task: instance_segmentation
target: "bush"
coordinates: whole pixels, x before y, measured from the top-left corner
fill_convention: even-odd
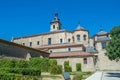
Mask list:
[[[72,72],[72,69],[70,65],[69,67],[69,61],[65,61],[64,64],[64,71],[67,72]]]
[[[57,64],[57,61],[55,60],[49,60],[49,72],[52,72],[54,66],[55,68]]]
[[[82,80],[83,76],[82,75],[78,75],[78,74],[74,76],[73,79],[74,80]]]
[[[11,59],[0,59],[0,68],[6,68],[4,67],[8,68],[12,68],[15,67],[16,61],[17,60]]]
[[[0,74],[6,73],[10,73],[19,74],[26,75],[37,76],[41,76],[41,70],[40,69],[30,68],[3,68],[5,69],[0,69]]]
[[[61,74],[62,72],[62,65],[57,65],[57,61],[55,60],[49,60],[49,70],[51,74]]]
[[[58,65],[58,74],[62,74],[62,65]]]
[[[51,67],[51,69],[50,73],[53,74],[62,74],[62,66],[60,65],[53,65],[55,66]]]
[[[57,60],[49,60],[49,63],[50,67],[55,66],[53,65],[57,65]]]
[[[34,68],[41,69],[41,71],[46,72],[48,72],[49,68],[49,59],[47,58],[31,58],[29,62],[29,64],[30,68]]]
[[[69,66],[69,61],[65,61],[64,63],[64,67],[67,66]]]
[[[77,63],[76,66],[76,71],[81,71],[81,63]]]
[[[28,65],[28,61],[22,60],[18,60],[16,63],[15,67],[18,68],[26,68],[30,65]]]

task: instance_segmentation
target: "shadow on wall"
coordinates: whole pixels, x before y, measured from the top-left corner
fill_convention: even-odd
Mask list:
[[[107,75],[105,76],[110,77],[116,77],[120,78],[120,73],[107,73]]]

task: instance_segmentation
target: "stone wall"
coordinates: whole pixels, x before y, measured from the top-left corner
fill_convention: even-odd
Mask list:
[[[93,60],[93,57],[68,57],[66,58],[53,58],[51,59],[56,59],[58,63],[58,65],[60,65],[64,66],[64,61],[69,61],[70,66],[72,67],[72,71],[76,71],[76,63],[81,63],[82,67],[82,71],[85,72],[91,71],[95,71]],[[86,58],[87,58],[87,64],[84,64],[84,63],[83,59]],[[63,69],[64,69],[64,68],[63,67]]]
[[[62,43],[77,43],[81,44],[88,45],[88,32],[86,31],[75,31],[72,33],[73,32],[64,31],[60,31],[58,32],[54,32],[46,34],[43,34],[36,36],[29,37],[23,38],[22,37],[18,39],[14,39],[13,42],[20,44],[24,44],[23,43],[27,46],[30,46],[30,42],[32,42],[32,46],[30,47],[36,47],[44,45],[48,45],[48,38],[51,38],[51,44],[60,44],[60,42],[61,44],[60,39],[62,39]],[[75,36],[80,35],[80,41],[77,41],[77,37]],[[83,39],[83,35],[86,35],[86,41],[84,40]],[[39,45],[37,44],[38,40],[40,44]],[[70,39],[70,42],[67,40]]]
[[[40,56],[44,57],[48,57],[49,56],[48,53],[41,51],[37,50],[27,47],[20,45],[10,42],[2,40],[0,40],[0,55],[4,57],[14,57],[23,59],[27,59],[28,61],[28,58],[33,57],[42,57]]]
[[[107,56],[105,56],[105,52],[107,52],[105,50],[101,50],[98,55],[98,66],[99,70],[120,70],[120,61],[117,61],[119,62],[109,60]]]

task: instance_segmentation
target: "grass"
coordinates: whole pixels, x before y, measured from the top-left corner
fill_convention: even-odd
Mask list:
[[[50,78],[54,79],[59,78],[61,79],[61,76],[53,75],[41,75],[41,78]]]
[[[40,78],[40,80],[44,79],[42,78],[46,79],[44,78],[49,78],[54,80],[61,79],[62,80],[62,74],[60,75],[56,75],[46,74],[42,74]],[[94,73],[91,72],[69,72],[70,76],[72,76],[72,77],[76,75],[83,75],[83,80],[84,80],[92,74]]]
[[[70,72],[69,74],[74,76],[77,75],[83,75],[83,80],[87,78],[88,77],[94,73],[90,72]]]

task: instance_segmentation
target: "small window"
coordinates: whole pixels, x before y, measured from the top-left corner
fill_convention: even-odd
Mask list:
[[[63,39],[60,39],[60,43],[63,43]]]
[[[69,44],[71,41],[71,39],[68,39]]]
[[[30,42],[30,48],[32,46],[32,42]]]
[[[102,45],[102,49],[105,49],[106,47],[106,42],[103,42]]]
[[[50,53],[52,53],[52,50],[50,50]]]
[[[68,48],[69,53],[71,50],[71,48]]]
[[[86,41],[86,35],[84,35],[83,38],[84,41]]]
[[[87,64],[87,58],[82,59],[84,60],[84,64]]]
[[[55,29],[55,25],[53,25],[53,29]]]
[[[25,43],[22,43],[23,46],[25,46]]]
[[[37,45],[40,45],[40,43],[41,42],[37,41]]]
[[[75,36],[77,37],[77,41],[80,41],[80,35]]]
[[[48,45],[51,45],[51,38],[48,38]]]

